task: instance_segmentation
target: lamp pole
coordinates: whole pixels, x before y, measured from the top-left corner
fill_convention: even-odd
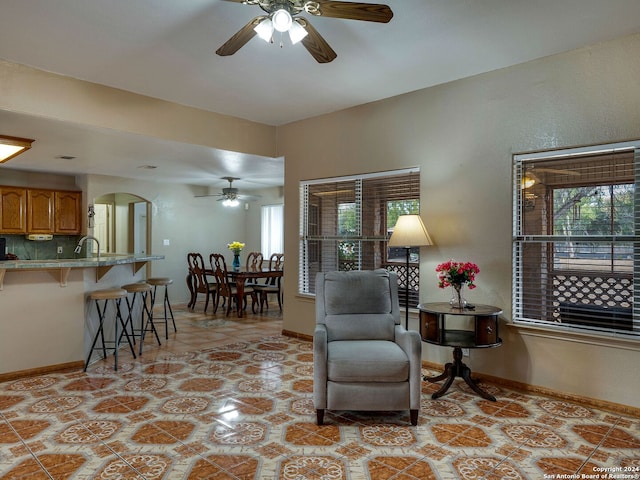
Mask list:
[[[409,272],[410,264],[409,266],[410,258],[410,247],[405,245],[406,257],[406,262],[405,293],[405,328],[408,329],[409,309],[409,283],[410,277]]]
[[[413,215],[403,215],[399,216],[388,244],[391,247],[401,247],[405,248],[406,257],[405,294],[405,328],[408,329],[409,309],[409,286],[410,276],[409,272],[410,264],[410,248],[417,247],[434,245],[419,215],[411,214]]]

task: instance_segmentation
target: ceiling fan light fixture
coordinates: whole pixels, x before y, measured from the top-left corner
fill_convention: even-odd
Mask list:
[[[224,200],[223,200],[222,204],[226,207],[237,207],[239,204],[239,200],[238,200],[234,198],[228,198]]]
[[[304,39],[308,34],[307,30],[301,25],[297,21],[293,21],[291,26],[288,32],[292,43],[294,45]]]
[[[254,29],[254,30],[260,38],[267,42],[271,42],[272,37],[274,29],[273,23],[270,18],[266,18],[260,22]]]
[[[286,32],[292,27],[293,21],[291,14],[287,10],[283,9],[279,9],[271,15],[272,24],[274,29],[280,32]]]
[[[529,176],[525,176],[522,178],[521,189],[527,189],[531,187],[536,184],[536,179]]]

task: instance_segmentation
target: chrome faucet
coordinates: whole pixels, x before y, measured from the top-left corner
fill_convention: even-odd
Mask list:
[[[85,235],[87,236],[82,237],[74,250],[75,253],[78,254],[80,253],[83,245],[86,240],[93,240],[96,242],[97,246],[97,261],[99,261],[100,257],[100,245],[98,240],[96,237],[89,235]]]

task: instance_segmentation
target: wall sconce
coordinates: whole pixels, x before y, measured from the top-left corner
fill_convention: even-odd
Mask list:
[[[86,225],[90,228],[93,228],[93,219],[95,215],[95,210],[94,205],[89,205],[88,208],[88,215],[87,213],[88,219],[88,225]]]
[[[0,163],[3,163],[11,159],[29,149],[30,149],[32,144],[35,140],[9,136],[0,135]]]

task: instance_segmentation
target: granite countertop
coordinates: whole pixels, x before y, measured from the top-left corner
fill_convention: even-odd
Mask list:
[[[12,260],[0,261],[0,270],[40,269],[69,268],[84,268],[110,266],[125,264],[129,264],[164,259],[164,255],[126,254],[101,254],[99,258],[94,256],[83,258],[55,259],[29,260]]]

